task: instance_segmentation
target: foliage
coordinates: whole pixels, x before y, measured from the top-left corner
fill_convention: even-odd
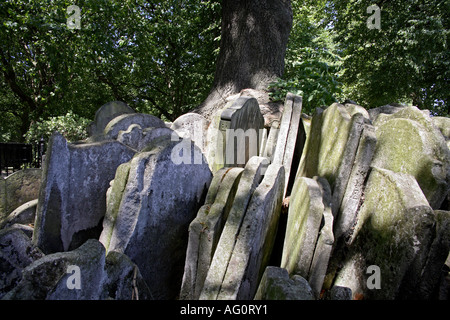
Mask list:
[[[434,1],[418,0],[405,1],[397,0],[376,2],[381,10],[380,29],[368,29],[367,22],[371,15],[366,9],[374,2],[366,0],[348,0],[346,1],[330,1],[328,15],[333,21],[333,28],[338,36],[335,40],[343,57],[343,69],[342,80],[346,94],[364,106],[370,108],[394,102],[413,104],[423,109],[429,109],[436,114],[448,114],[450,94],[448,90],[450,77],[449,22],[450,2],[443,0]]]
[[[74,2],[67,0],[5,0],[0,3],[0,101],[0,113],[9,112],[17,124],[15,130],[7,130],[2,120],[2,137],[21,140],[32,121],[66,114],[68,110],[87,118],[92,118],[99,107],[108,101],[121,100],[140,112],[146,112],[172,120],[203,100],[206,96],[213,79],[215,57],[217,53],[220,17],[220,4],[216,1],[173,0],[167,1],[120,0],[82,0],[75,2],[81,11],[80,29],[72,29],[67,26],[67,21],[71,13],[66,10]]]
[[[36,146],[42,137],[44,141],[48,141],[53,132],[57,131],[65,137],[70,142],[82,140],[88,137],[87,128],[91,120],[79,116],[70,111],[66,115],[53,117],[46,120],[41,119],[31,124],[29,129],[25,136],[25,141]]]
[[[333,30],[328,28],[324,12],[327,1],[292,1],[294,19],[285,59],[285,72],[283,78],[270,85],[272,100],[284,100],[287,92],[303,95],[303,112],[312,113],[315,108],[335,102],[342,90],[338,75],[340,70],[341,60],[336,50],[336,46],[333,42]]]

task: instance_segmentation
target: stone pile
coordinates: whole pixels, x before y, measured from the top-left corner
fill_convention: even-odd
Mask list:
[[[90,136],[87,140],[69,144],[58,132],[52,136],[41,176],[26,185],[34,191],[25,196],[3,197],[0,209],[0,299],[259,299],[307,300],[322,299],[447,299],[443,268],[450,251],[450,226],[449,197],[450,178],[449,119],[434,117],[414,107],[386,106],[368,111],[353,103],[335,103],[309,117],[302,114],[302,97],[288,94],[283,105],[271,104],[264,93],[249,89],[227,99],[227,103],[210,122],[198,114],[188,113],[169,124],[151,115],[137,113],[124,103],[115,101],[100,107],[89,129]],[[16,185],[3,181],[1,192],[7,185]]]

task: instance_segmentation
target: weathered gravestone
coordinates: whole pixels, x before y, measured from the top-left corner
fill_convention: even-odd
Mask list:
[[[0,231],[0,299],[9,291],[13,289],[22,278],[22,270],[34,261],[44,256],[44,255],[38,248],[33,245],[31,241],[21,230],[10,228]]]
[[[101,243],[95,239],[91,239],[75,250],[67,252],[60,252],[47,255],[35,260],[23,270],[23,277],[17,285],[3,297],[8,300],[88,300],[111,299],[123,300],[140,299],[152,299],[151,293],[144,281],[139,270],[127,256],[117,252],[111,252],[105,256],[105,249]]]
[[[307,281],[302,276],[295,275],[290,279],[287,270],[278,267],[268,266],[265,270],[254,299],[257,300],[314,300],[313,292]]]
[[[200,297],[200,299],[213,300],[217,300],[226,271],[228,263],[232,254],[236,241],[237,236],[252,195],[254,191],[261,181],[263,177],[263,173],[267,167],[267,159],[262,157],[252,157],[246,165],[242,174],[233,204],[224,227],[215,251]]]
[[[101,286],[105,261],[105,249],[97,240],[91,239],[74,251],[53,253],[45,256],[33,262],[23,270],[23,276],[21,280],[15,288],[5,295],[4,299],[13,300],[95,300],[99,299],[101,292]],[[74,274],[76,272],[79,277]]]
[[[6,228],[14,224],[22,224],[27,225],[34,224],[35,219],[36,215],[36,211],[38,202],[38,199],[34,199],[20,206],[11,213],[8,217],[4,219],[2,223],[0,223],[0,229]]]
[[[294,174],[292,178],[294,181],[297,169],[297,165],[302,153],[304,144],[305,134],[301,125],[302,97],[289,93],[288,92],[284,106],[283,113],[277,138],[276,146],[273,155],[272,163],[283,165],[285,173],[285,185],[283,195],[290,194],[290,190],[288,190],[288,186],[291,174],[291,167]],[[293,184],[292,180],[291,182],[290,188]]]
[[[136,152],[132,149],[116,141],[106,141],[94,143],[68,144],[64,137],[58,133],[54,133],[50,140],[46,159],[43,170],[43,176],[36,215],[35,226],[33,237],[34,243],[46,253],[71,250],[77,247],[90,238],[98,238],[101,231],[102,222],[106,209],[106,192],[118,166],[122,163],[129,161]]]
[[[209,188],[205,203],[200,209],[196,217],[191,223],[189,227],[189,240],[186,255],[186,259],[182,284],[180,292],[180,299],[198,299],[200,295],[206,277],[221,233],[233,203],[243,169],[244,168],[223,168],[216,172]]]
[[[112,119],[106,126],[103,132],[106,139],[117,139],[118,135],[120,131],[126,131],[132,125],[139,125],[141,129],[150,128],[148,127],[159,128],[165,128],[166,126],[164,122],[160,119],[150,114],[135,113],[133,114],[126,114],[120,115]]]
[[[446,141],[447,146],[450,148],[450,118],[446,117],[433,117],[431,118],[433,123],[440,131],[444,137]]]
[[[375,153],[373,161],[373,166],[390,170],[396,172],[411,174],[417,180],[431,207],[435,209],[439,209],[450,189],[450,151],[441,132],[434,126],[431,119],[420,110],[415,107],[405,107],[399,111],[390,115],[380,114],[374,124],[376,128],[377,142]]]
[[[170,128],[176,132],[180,138],[185,139],[189,139],[195,143],[199,147],[202,152],[206,152],[206,133],[209,125],[209,121],[204,117],[199,114],[195,113],[187,113],[177,118],[172,124]]]
[[[174,131],[166,127],[159,127],[155,128],[151,127],[142,129],[140,125],[136,124],[131,124],[126,131],[119,131],[117,138],[117,142],[118,141],[130,147],[139,152],[141,151],[158,139],[158,141],[161,137],[165,137],[168,140],[170,140]]]
[[[137,154],[131,161],[120,166],[117,171],[116,176],[108,193],[107,210],[100,239],[108,251],[117,251],[126,254],[133,262],[137,264],[155,299],[168,299],[175,298],[179,291],[182,278],[188,238],[188,226],[194,218],[204,200],[212,175],[206,163],[197,164],[193,162],[189,164],[175,164],[172,158],[172,151],[176,148],[177,143],[166,140],[148,151]],[[194,152],[201,152],[192,142],[192,159]]]
[[[223,110],[221,114],[221,119],[219,124],[219,128],[224,138],[223,146],[225,147],[223,151],[224,166],[233,166],[244,167],[247,162],[251,157],[259,155],[260,147],[260,141],[264,127],[264,119],[260,111],[258,103],[255,98],[247,97],[239,97],[232,105]]]
[[[281,267],[286,269],[290,275],[296,274],[312,281],[316,295],[320,292],[327,268],[332,246],[334,239],[332,231],[333,218],[331,211],[331,191],[328,183],[326,179],[317,177],[313,179],[302,177],[298,177],[295,182],[289,206],[289,211],[281,263]]]
[[[435,299],[439,290],[439,288],[443,267],[450,252],[450,211],[438,210],[434,210],[434,214],[436,222],[434,230],[435,230],[435,236],[431,245],[428,251],[428,256],[424,265],[419,279],[412,283],[416,286],[411,286],[408,288],[404,288],[402,294],[402,299],[415,299],[428,300]]]
[[[426,260],[433,236],[434,214],[415,179],[410,175],[394,172],[379,168],[373,168],[369,177],[365,193],[365,199],[359,214],[359,218],[346,255],[341,263],[342,267],[335,279],[334,285],[351,288],[354,297],[359,296],[368,299],[390,299],[401,298],[398,293],[403,290],[414,286],[419,281],[422,270]],[[370,266],[378,268],[379,272],[370,279],[371,273],[366,273]],[[372,281],[377,276],[379,281],[379,288],[374,287]]]
[[[278,164],[271,164],[266,171],[263,179],[253,193],[235,241],[235,243],[217,299],[224,300],[244,300],[253,299],[263,272],[267,265],[271,255],[277,231],[279,217],[283,198],[284,186],[284,167]]]
[[[333,194],[333,213],[335,216],[339,208],[349,180],[364,124],[367,114],[363,108],[358,106],[348,108],[338,103],[334,103],[323,111],[317,110],[311,121],[310,133],[306,142],[297,173],[297,177],[310,177],[319,176],[327,179],[331,187]]]
[[[105,104],[100,107],[96,112],[94,120],[88,127],[88,132],[90,136],[93,136],[102,134],[105,128],[110,121],[119,115],[135,113],[135,111],[125,103],[120,101],[113,101]]]
[[[1,178],[0,181],[0,223],[14,210],[27,202],[35,199],[38,197],[42,174],[42,169],[24,169],[16,172],[10,175],[5,179]]]

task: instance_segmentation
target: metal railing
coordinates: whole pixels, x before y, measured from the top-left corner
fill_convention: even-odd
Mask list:
[[[33,148],[32,144],[9,142],[6,143],[2,142],[0,144],[0,171],[2,175],[6,174],[8,177],[10,169],[14,172],[21,169],[25,166],[30,167],[40,168],[42,164],[42,160],[44,153],[45,144],[42,138],[39,143]]]

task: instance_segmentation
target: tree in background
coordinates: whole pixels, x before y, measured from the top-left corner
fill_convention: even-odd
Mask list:
[[[226,97],[239,92],[243,89],[250,88],[259,90],[264,89],[275,79],[283,75],[286,46],[292,26],[292,13],[291,0],[222,0],[222,9],[220,50],[216,64],[214,82],[208,98],[195,110],[209,119],[217,109],[223,106]]]
[[[285,72],[283,77],[270,84],[269,88],[272,99],[278,101],[284,101],[288,91],[303,96],[303,112],[311,114],[316,107],[327,106],[336,101],[342,92],[342,84],[339,80],[339,74],[342,61],[334,41],[334,32],[328,19],[327,12],[328,1],[322,0],[317,1],[306,0],[302,1],[291,1],[294,15],[292,29],[287,46]]]
[[[343,58],[341,82],[344,82],[344,94],[367,108],[371,108],[394,102],[401,102],[415,105],[422,109],[428,109],[436,114],[447,115],[450,101],[449,83],[450,77],[449,22],[450,2],[445,0],[430,1],[422,0],[401,1],[403,0],[375,1],[350,0],[345,1],[329,1],[328,14],[333,23],[333,28],[337,35],[335,41]],[[368,8],[375,3],[380,10],[380,28],[369,28],[367,23],[373,13]]]
[[[77,6],[80,10],[80,28],[69,28],[68,21],[75,13],[67,10],[74,2],[66,0],[35,0],[27,1],[5,0],[0,3],[0,109],[2,115],[0,122],[1,139],[23,141],[31,123],[65,115],[70,111],[79,116],[92,119],[97,109],[107,101],[118,100],[126,102],[138,112],[146,112],[172,120],[200,103],[207,95],[213,79],[214,61],[217,55],[220,17],[220,3],[213,1],[173,0],[169,1],[117,0],[91,0],[77,1]]]

